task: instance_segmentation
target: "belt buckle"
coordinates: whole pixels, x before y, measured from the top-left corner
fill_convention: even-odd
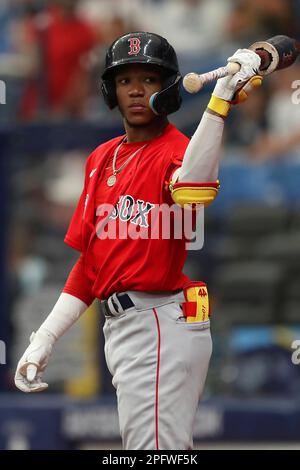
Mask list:
[[[110,318],[114,316],[110,309],[109,310],[108,301],[107,299],[101,301],[101,307],[102,313],[103,313],[105,317],[109,317]]]
[[[122,312],[119,306],[114,298],[114,294],[109,297],[109,298],[102,301],[101,303],[104,314],[107,317],[115,317],[119,316]]]

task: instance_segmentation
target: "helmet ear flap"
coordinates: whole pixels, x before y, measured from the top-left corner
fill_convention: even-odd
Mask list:
[[[149,105],[154,114],[159,115],[160,113],[158,111],[157,101],[157,97],[159,94],[159,92],[155,92],[157,93],[152,94],[149,100]]]
[[[117,105],[117,101],[115,85],[113,81],[114,80],[103,80],[101,85],[101,89],[105,102],[110,109],[114,109]]]
[[[180,95],[179,89],[182,78],[179,73],[175,75],[174,74],[167,78],[163,85],[163,89],[159,92],[154,93],[150,98],[149,105],[153,112],[158,115],[169,114],[173,113],[179,109],[181,105],[182,99]]]

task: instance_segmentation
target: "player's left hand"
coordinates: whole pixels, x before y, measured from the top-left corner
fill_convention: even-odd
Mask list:
[[[251,90],[262,84],[262,77],[258,73],[261,62],[260,57],[255,52],[248,49],[238,49],[233,56],[229,57],[227,61],[239,63],[241,67],[240,71],[233,75],[222,78],[218,80],[214,90],[213,95],[218,97],[233,104],[236,104],[246,100]]]

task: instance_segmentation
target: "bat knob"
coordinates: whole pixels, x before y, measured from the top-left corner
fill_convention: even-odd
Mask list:
[[[183,86],[187,92],[194,94],[199,92],[203,86],[203,83],[200,76],[198,74],[194,73],[190,73],[186,75],[185,76],[183,80]]]

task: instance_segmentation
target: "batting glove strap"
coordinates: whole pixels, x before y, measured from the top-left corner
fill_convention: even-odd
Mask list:
[[[259,75],[255,75],[239,90],[236,93],[231,103],[232,104],[234,105],[242,103],[247,100],[249,96],[252,92],[254,90],[262,85],[263,77]]]

